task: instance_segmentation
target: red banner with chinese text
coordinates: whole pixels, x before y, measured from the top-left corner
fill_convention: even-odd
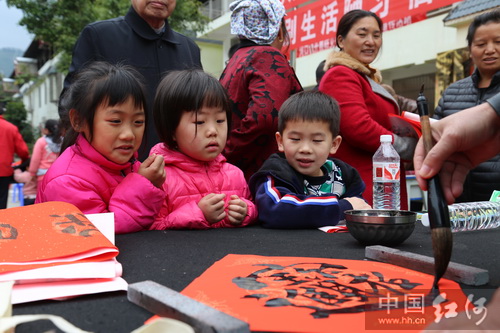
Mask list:
[[[282,0],[287,10],[286,24],[290,37],[290,50],[296,50],[297,57],[303,57],[324,50],[332,49],[335,45],[335,36],[337,29],[337,25],[343,15],[352,9],[362,9],[374,12],[381,18],[384,24],[383,31],[388,31],[426,19],[428,12],[453,4],[462,0],[332,0],[319,0],[309,3],[305,0]],[[308,4],[301,6],[304,2]]]

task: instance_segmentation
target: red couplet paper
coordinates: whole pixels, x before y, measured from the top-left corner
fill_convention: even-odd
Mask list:
[[[71,263],[108,260],[117,256],[118,250],[85,216],[76,206],[63,202],[47,202],[45,203],[0,210],[0,274],[10,272]]]
[[[368,261],[295,257],[273,257],[230,254],[214,264],[182,291],[183,294],[242,320],[248,322],[252,331],[298,332],[381,332],[420,331],[433,322],[452,315],[469,307],[467,299],[457,283],[444,279],[440,280],[438,293],[431,294],[433,276],[390,264]]]

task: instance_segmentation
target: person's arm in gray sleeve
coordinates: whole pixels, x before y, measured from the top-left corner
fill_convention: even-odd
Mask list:
[[[495,111],[500,118],[500,93],[497,93],[496,95],[488,99],[487,101]]]

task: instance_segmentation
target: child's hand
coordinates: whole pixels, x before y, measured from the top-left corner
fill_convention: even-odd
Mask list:
[[[243,221],[246,216],[247,212],[247,205],[245,201],[241,199],[236,195],[231,195],[231,199],[228,203],[228,219],[231,224],[236,225],[240,225]]]
[[[354,210],[360,210],[371,209],[373,208],[362,199],[357,197],[348,197],[350,198],[345,198],[352,206]]]
[[[141,165],[138,171],[139,174],[145,177],[152,182],[153,185],[159,188],[162,186],[165,180],[166,176],[165,170],[164,165],[165,167],[164,159],[162,155],[153,154],[148,157]]]
[[[207,221],[211,224],[217,223],[222,220],[226,216],[225,207],[225,201],[224,203],[225,193],[220,194],[210,193],[201,199],[198,204],[199,207],[203,213]]]

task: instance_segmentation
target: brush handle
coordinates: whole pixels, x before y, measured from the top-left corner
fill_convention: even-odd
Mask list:
[[[426,156],[431,149],[432,149],[433,145],[430,123],[428,115],[424,115],[420,117],[422,136],[424,147],[425,154]]]
[[[431,228],[442,228],[440,227],[450,228],[450,220],[448,207],[444,199],[443,191],[440,182],[439,176],[437,175],[428,180],[428,201],[429,211],[429,224]],[[417,99],[417,108],[419,112],[422,135],[422,138],[424,146],[425,155],[427,155],[434,145],[432,135],[426,100],[422,93],[421,93]]]

